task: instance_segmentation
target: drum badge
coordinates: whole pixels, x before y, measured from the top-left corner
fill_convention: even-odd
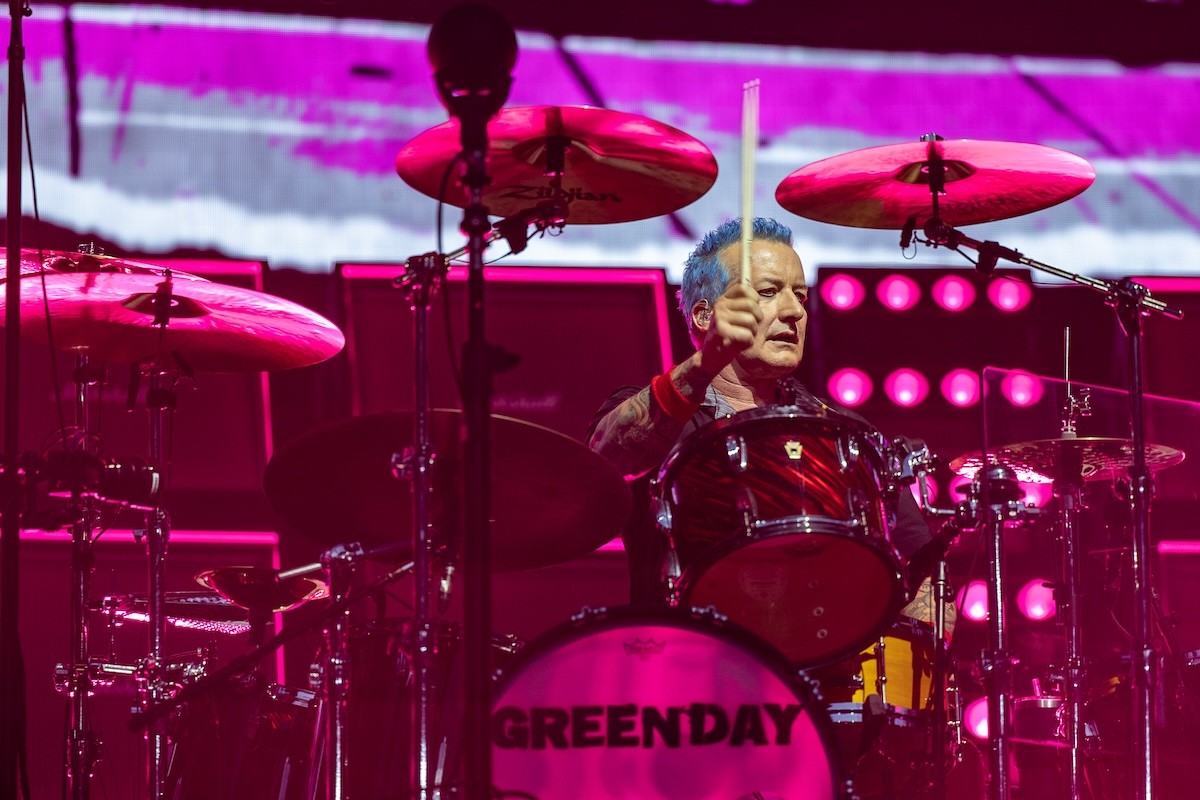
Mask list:
[[[631,641],[624,642],[624,648],[627,654],[637,656],[643,660],[648,660],[653,656],[661,654],[665,648],[666,642],[652,639],[635,638]]]

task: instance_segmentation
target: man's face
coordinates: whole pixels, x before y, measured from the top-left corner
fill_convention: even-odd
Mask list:
[[[754,239],[750,254],[751,288],[758,296],[763,315],[754,344],[735,359],[734,365],[739,373],[749,378],[778,378],[788,376],[801,363],[807,322],[806,302],[808,289],[801,260],[793,248],[781,242]],[[740,242],[728,247],[721,252],[720,260],[730,275],[739,275]]]

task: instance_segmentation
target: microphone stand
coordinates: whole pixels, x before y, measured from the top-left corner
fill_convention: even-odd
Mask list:
[[[0,800],[16,797],[26,728],[24,693],[24,671],[19,640],[19,598],[20,502],[23,479],[18,463],[20,425],[19,420],[20,303],[21,292],[22,157],[24,146],[22,123],[25,98],[23,20],[31,11],[23,0],[9,0],[10,32],[8,54],[7,159],[5,330],[4,452],[0,482],[0,719],[5,720],[0,726]]]
[[[468,238],[468,338],[463,351],[464,393],[464,415],[466,423],[464,486],[466,505],[463,545],[464,567],[468,576],[464,596],[464,660],[465,686],[464,753],[465,757],[464,794],[465,800],[488,800],[492,797],[490,725],[491,712],[489,651],[491,624],[490,606],[491,598],[489,511],[490,507],[490,463],[491,350],[485,339],[483,252],[490,227],[482,196],[486,183],[487,119],[492,115],[482,109],[491,99],[468,96],[458,99],[479,106],[459,115],[466,168],[463,182],[471,191],[461,228]]]

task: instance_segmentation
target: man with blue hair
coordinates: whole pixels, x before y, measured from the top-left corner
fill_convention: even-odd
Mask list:
[[[859,416],[813,396],[793,376],[803,356],[808,316],[806,306],[809,291],[800,258],[793,247],[791,230],[773,219],[754,218],[750,256],[750,281],[740,282],[741,220],[730,220],[706,235],[687,259],[679,298],[695,352],[645,387],[624,387],[612,395],[594,416],[588,438],[589,446],[619,468],[635,493],[634,512],[623,536],[630,572],[631,601],[638,606],[661,605],[665,600],[662,576],[668,543],[656,528],[649,492],[650,478],[675,446],[691,433],[714,420],[752,409],[785,404],[813,410],[817,414],[834,413],[866,424]],[[893,544],[906,559],[931,540],[931,532],[909,492],[900,495],[890,536]]]

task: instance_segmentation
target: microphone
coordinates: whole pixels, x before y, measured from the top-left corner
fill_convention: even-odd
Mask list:
[[[517,44],[515,33],[506,19],[495,9],[480,3],[468,3],[454,7],[443,13],[433,26],[427,44],[427,57],[434,70],[434,79],[441,101],[453,117],[482,116],[482,122],[494,116],[506,102],[511,85],[511,72],[516,62]]]
[[[908,218],[905,223],[902,230],[899,245],[902,250],[906,250],[911,244],[916,222],[916,218],[914,214]]]

